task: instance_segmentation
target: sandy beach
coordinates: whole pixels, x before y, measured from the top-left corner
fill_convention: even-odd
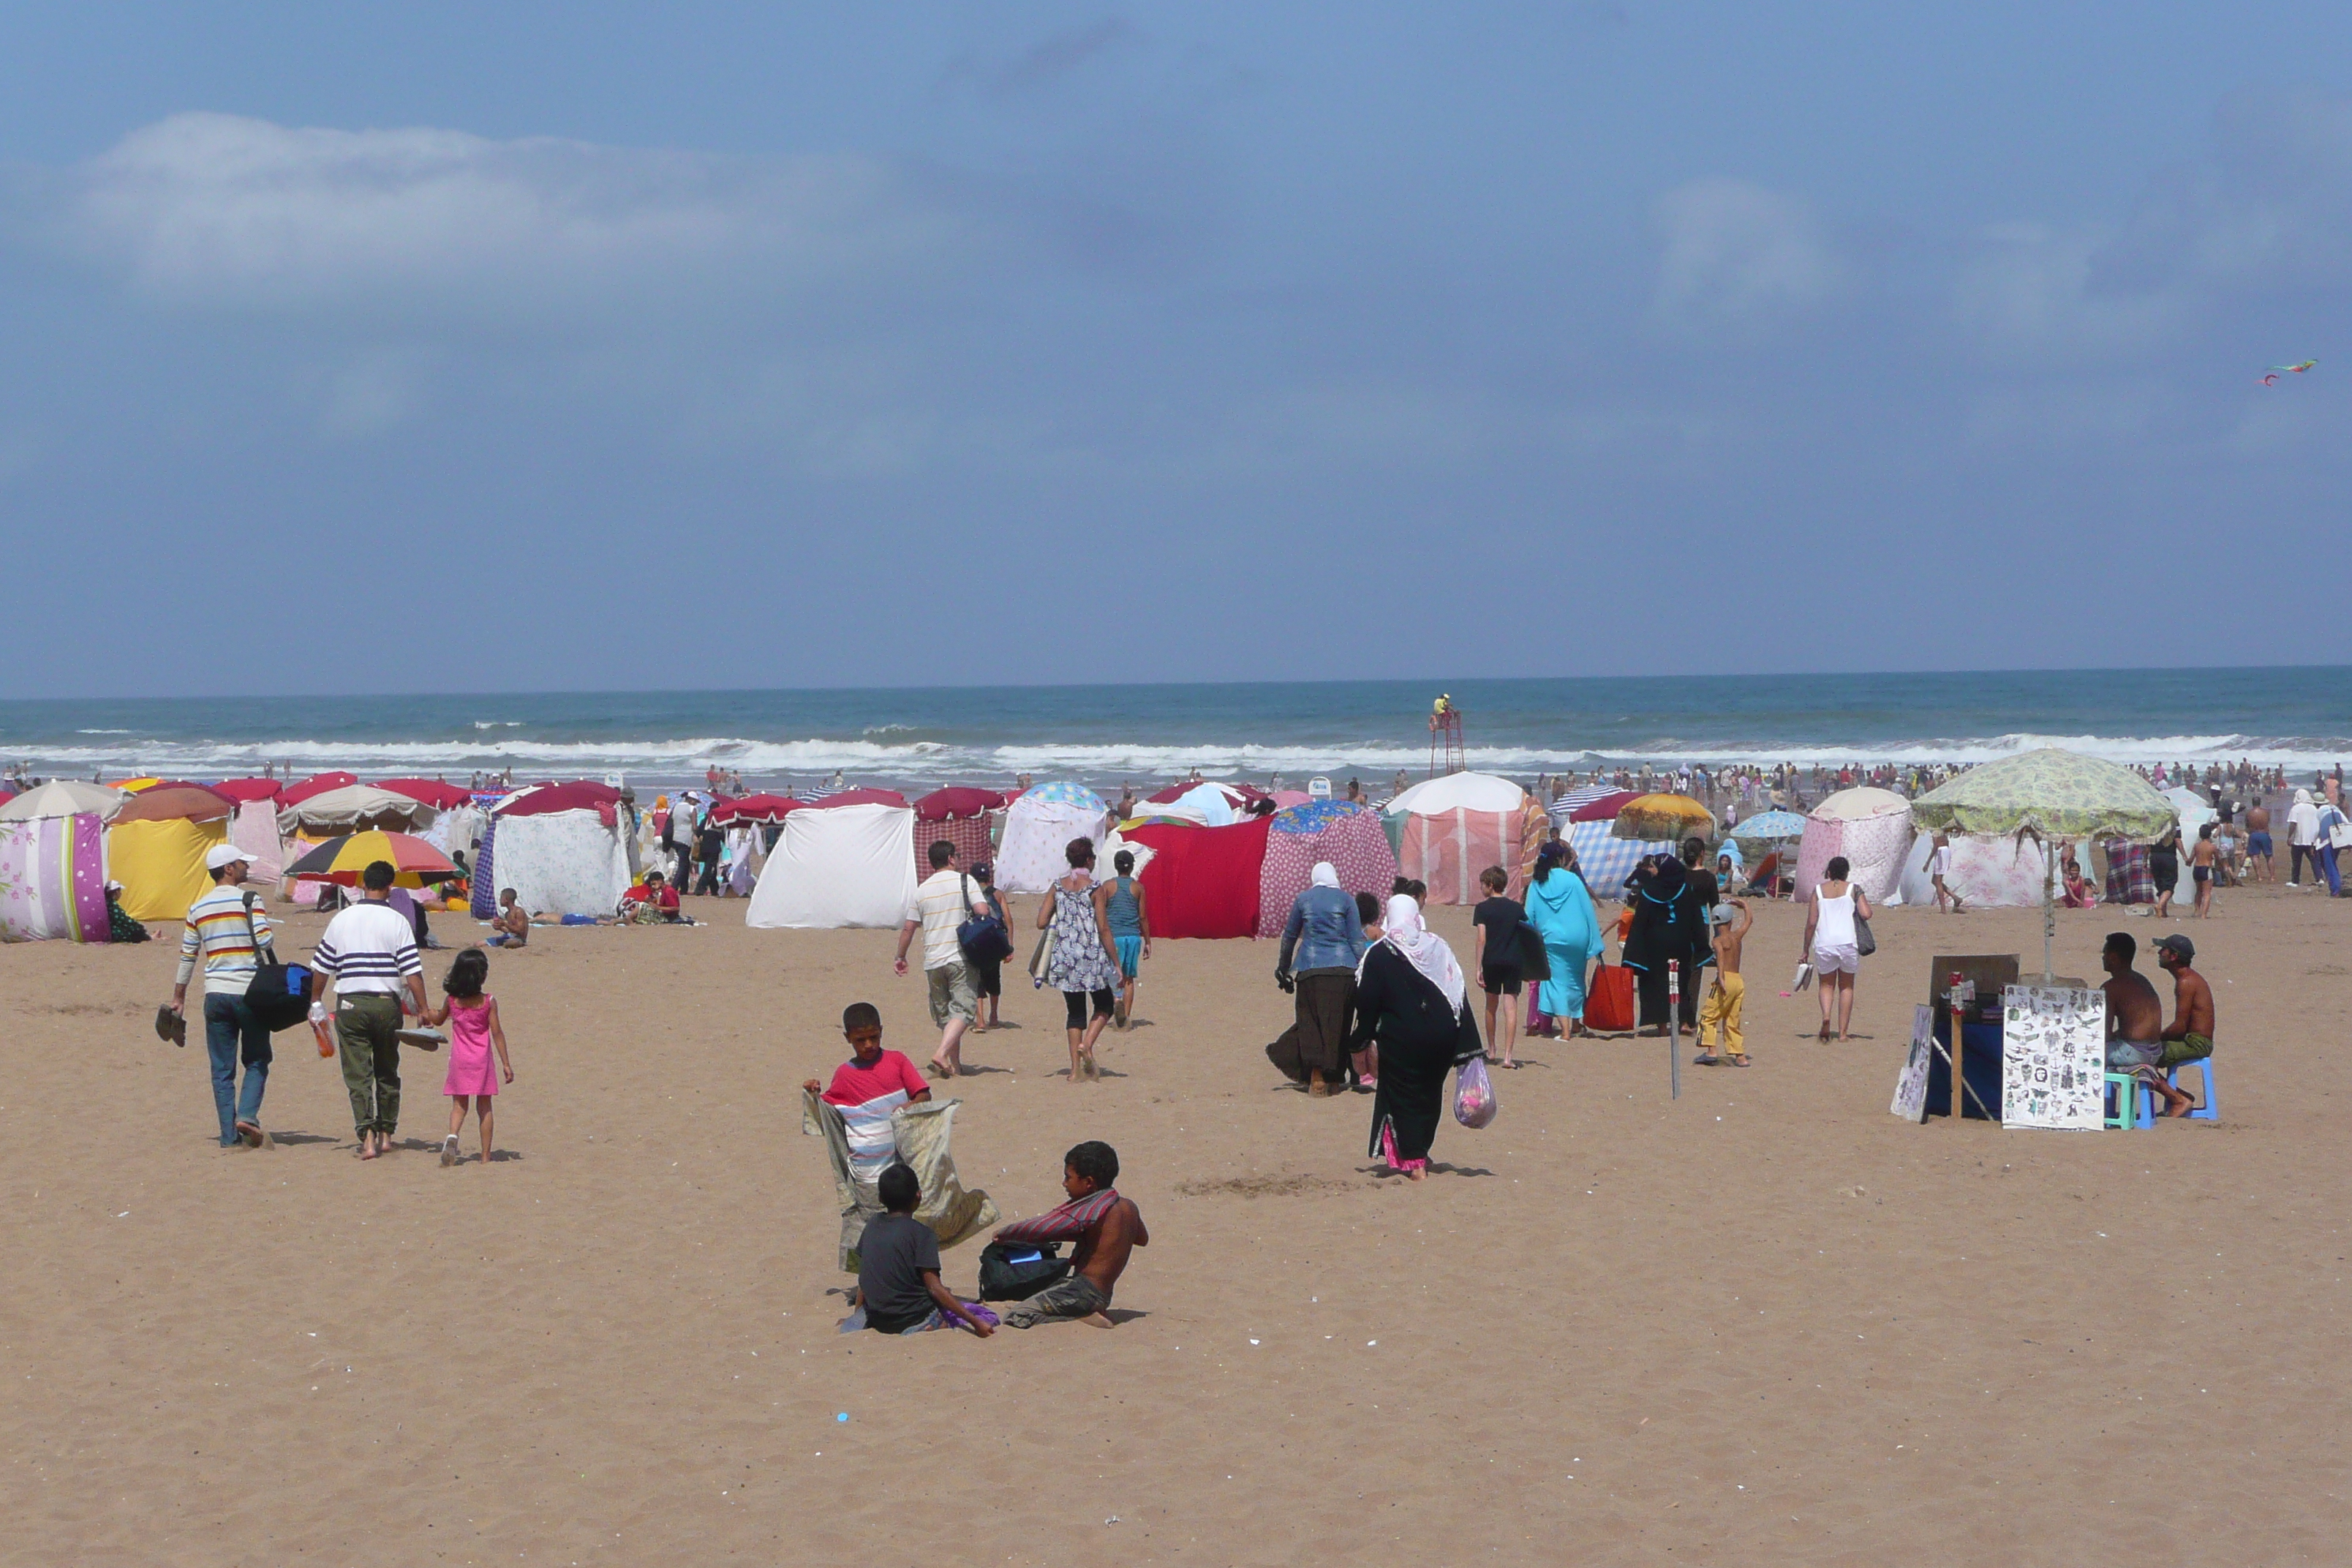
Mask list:
[[[920,980],[890,975],[890,933],[747,931],[740,903],[690,900],[701,928],[550,930],[491,965],[519,1078],[499,1102],[500,1163],[439,1167],[441,1061],[409,1054],[403,1150],[357,1163],[341,1081],[301,1029],[281,1036],[265,1113],[278,1149],[219,1152],[200,1047],[175,1051],[149,1028],[171,979],[176,927],[144,947],[0,949],[7,1029],[0,1165],[11,1221],[0,1330],[5,1562],[564,1563],[898,1562],[2025,1563],[2340,1562],[2351,1336],[2331,1061],[2352,989],[2335,906],[2258,888],[2223,893],[2221,917],[2191,929],[2219,999],[2221,1121],[2092,1136],[1897,1122],[1885,1108],[1935,952],[2040,952],[2040,911],[1886,911],[1860,984],[1854,1043],[1814,1044],[1812,996],[1785,998],[1801,913],[1767,906],[1749,942],[1751,1070],[1692,1068],[1672,1102],[1662,1042],[1531,1042],[1487,1131],[1444,1126],[1423,1186],[1373,1174],[1365,1097],[1311,1102],[1267,1068],[1261,1048],[1286,1022],[1270,942],[1161,942],[1147,969],[1136,1030],[1106,1037],[1100,1086],[1065,1083],[1058,997],[1019,988],[1005,1030],[971,1039],[955,1142],[961,1171],[1013,1218],[1057,1202],[1060,1152],[1082,1138],[1111,1141],[1153,1235],[1119,1287],[1115,1331],[1061,1324],[995,1337],[845,1335],[823,1143],[800,1133],[797,1083],[839,1060],[839,1007],[877,1000],[896,1049],[928,1050]],[[2058,970],[2093,975],[2100,936],[2120,926],[2150,942],[2163,922],[2062,911]],[[970,1289],[978,1246],[947,1254],[949,1283]],[[1466,912],[1442,910],[1433,923],[1467,952]]]

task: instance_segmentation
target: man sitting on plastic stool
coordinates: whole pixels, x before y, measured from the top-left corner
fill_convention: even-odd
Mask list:
[[[2153,1067],[2163,1054],[2162,1004],[2151,983],[2132,967],[2137,946],[2134,936],[2118,931],[2106,937],[2101,961],[2110,977],[2104,984],[2108,1021],[2106,1050],[2107,1069],[2114,1072],[2135,1072]]]
[[[2208,1058],[2212,1055],[2215,1005],[2209,982],[2193,969],[2194,945],[2188,936],[2176,933],[2160,938],[2155,945],[2158,963],[2175,981],[2174,1021],[2163,1030],[2161,1049],[2156,1059],[2139,1073],[2142,1079],[2166,1100],[2163,1115],[2168,1118],[2187,1117],[2195,1107],[2194,1100],[2162,1076],[2180,1065]]]

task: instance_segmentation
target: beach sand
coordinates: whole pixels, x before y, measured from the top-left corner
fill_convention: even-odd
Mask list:
[[[1897,1122],[1886,1107],[1935,952],[2040,952],[2040,911],[1885,912],[1848,1045],[1812,1043],[1813,996],[1779,997],[1797,958],[1798,912],[1767,907],[1749,944],[1751,1070],[1691,1068],[1670,1102],[1664,1042],[1531,1042],[1487,1131],[1444,1123],[1426,1184],[1375,1176],[1365,1155],[1369,1096],[1313,1101],[1281,1083],[1261,1053],[1287,1020],[1269,943],[1160,943],[1131,1034],[1107,1036],[1099,1086],[1066,1084],[1059,997],[1018,987],[1009,1029],[971,1040],[955,1146],[961,1173],[1014,1217],[1058,1202],[1061,1152],[1087,1137],[1112,1142],[1152,1233],[1118,1289],[1114,1331],[1066,1323],[994,1337],[837,1335],[836,1221],[821,1141],[801,1135],[797,1084],[838,1061],[840,1006],[878,1001],[892,1046],[919,1058],[932,1046],[919,977],[889,974],[890,932],[749,932],[739,903],[693,900],[697,930],[548,929],[491,966],[520,1076],[499,1102],[500,1163],[440,1168],[442,1058],[409,1054],[402,1151],[355,1162],[340,1076],[300,1029],[281,1036],[266,1110],[278,1150],[219,1152],[202,1054],[152,1037],[176,947],[2,949],[6,1290],[0,1293],[0,1561],[47,1563],[939,1562],[1985,1563],[2342,1562],[2352,1353],[2337,1056],[2352,991],[2337,905],[2256,889],[2192,931],[2219,998],[2222,1121],[2092,1136]],[[2102,933],[2165,928],[2098,910],[2061,914],[2059,972],[2095,975]],[[971,1289],[977,1243],[947,1254],[949,1283]],[[1449,909],[1434,923],[1467,955],[1466,916]]]

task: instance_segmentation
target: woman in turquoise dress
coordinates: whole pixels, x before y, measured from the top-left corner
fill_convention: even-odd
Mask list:
[[[1565,1033],[1580,1032],[1589,965],[1603,950],[1601,930],[1594,905],[1583,880],[1547,847],[1539,856],[1526,898],[1526,918],[1543,939],[1551,976],[1539,984],[1537,1005],[1540,1013],[1570,1021]]]

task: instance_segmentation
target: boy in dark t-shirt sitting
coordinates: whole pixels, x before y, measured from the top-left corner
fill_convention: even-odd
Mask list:
[[[920,1196],[919,1183],[912,1168],[895,1163],[882,1171],[877,1184],[886,1213],[868,1223],[859,1243],[858,1304],[865,1309],[866,1328],[891,1334],[918,1332],[961,1324],[983,1338],[992,1334],[996,1320],[993,1312],[959,1301],[940,1281],[940,1254],[936,1233],[912,1216]]]
[[[1486,1000],[1486,1037],[1495,1048],[1497,1066],[1514,1068],[1512,1054],[1517,1033],[1517,1004],[1502,1005],[1504,995],[1516,999],[1522,992],[1523,970],[1518,931],[1526,915],[1521,904],[1504,896],[1508,875],[1497,865],[1482,872],[1480,879],[1488,895],[1474,910],[1477,967]]]

